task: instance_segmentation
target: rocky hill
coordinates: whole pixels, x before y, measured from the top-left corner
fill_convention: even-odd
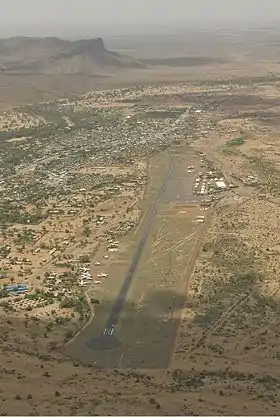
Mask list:
[[[37,38],[16,37],[7,39],[0,39],[0,72],[12,73],[37,74],[94,74],[101,70],[104,71],[112,69],[131,68],[144,68],[145,64],[130,57],[118,54],[107,50],[101,38],[93,39],[86,39],[74,41],[64,40],[57,38]]]

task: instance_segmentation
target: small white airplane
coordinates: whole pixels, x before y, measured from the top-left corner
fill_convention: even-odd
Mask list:
[[[99,278],[107,278],[108,276],[109,275],[105,273],[101,273],[96,276]]]

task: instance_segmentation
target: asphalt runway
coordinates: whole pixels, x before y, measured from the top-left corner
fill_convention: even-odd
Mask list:
[[[104,342],[104,349],[107,349],[108,345],[108,336],[112,341],[112,345],[117,345],[120,343],[113,337],[118,324],[119,318],[125,303],[127,295],[133,279],[134,273],[140,260],[144,248],[148,238],[152,223],[157,212],[160,200],[162,197],[166,188],[167,183],[170,179],[174,165],[175,159],[173,155],[170,159],[168,171],[163,180],[163,182],[154,201],[147,219],[147,224],[143,234],[139,242],[131,264],[120,292],[113,306],[109,317],[106,323],[104,330],[98,339],[94,338],[88,341],[88,346],[92,349],[102,349],[103,340]]]
[[[138,240],[135,244],[130,265],[126,272],[123,265],[123,274],[124,280],[120,287],[116,298],[112,301],[110,296],[105,298],[100,304],[95,306],[95,317],[80,333],[77,337],[68,343],[63,349],[63,353],[86,365],[92,365],[104,368],[126,367],[131,368],[154,368],[159,369],[168,367],[172,354],[178,328],[180,324],[177,313],[181,311],[185,301],[179,286],[184,285],[185,279],[183,272],[186,268],[195,244],[193,240],[182,249],[169,252],[168,248],[175,247],[191,233],[187,219],[178,223],[178,217],[166,216],[162,211],[168,210],[178,203],[186,204],[199,201],[192,194],[192,185],[195,174],[191,176],[187,173],[179,155],[170,154],[168,158],[165,173],[160,187],[153,198],[146,216],[142,218],[142,223],[139,233]],[[167,254],[163,256],[159,263],[153,260],[153,252],[150,247],[157,242],[156,234],[164,230],[162,242],[167,247]],[[111,292],[113,298],[115,293]]]

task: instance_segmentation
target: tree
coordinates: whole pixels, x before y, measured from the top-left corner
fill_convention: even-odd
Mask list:
[[[88,255],[83,255],[79,257],[80,262],[83,263],[89,263],[90,261],[90,259]]]
[[[83,234],[87,237],[89,237],[91,235],[91,231],[90,231],[89,227],[85,227],[83,231]]]

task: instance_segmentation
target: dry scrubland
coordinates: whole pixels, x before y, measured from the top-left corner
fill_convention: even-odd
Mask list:
[[[18,113],[10,111],[11,112],[3,112],[0,116],[0,130],[2,131],[6,131],[23,128],[24,127],[28,128],[37,127],[40,125],[45,125],[45,120],[41,117],[34,118],[27,114]]]
[[[48,123],[43,127],[26,124],[27,133],[18,122],[8,132],[3,128],[2,153],[6,166],[2,171],[1,194],[12,198],[2,212],[2,226],[1,244],[11,246],[9,254],[15,261],[11,265],[6,257],[1,258],[1,281],[28,281],[35,297],[1,300],[1,370],[0,413],[4,414],[143,414],[147,415],[212,414],[279,414],[279,286],[279,194],[279,79],[266,74],[264,61],[259,78],[250,78],[234,71],[235,62],[224,69],[223,76],[210,80],[215,68],[197,79],[168,87],[152,86],[97,94],[91,93],[79,98],[32,107],[29,111],[30,117],[43,117]],[[187,142],[191,144],[193,151],[204,152],[208,165],[219,172],[234,186],[215,206],[189,285],[182,295],[184,300],[178,337],[169,369],[159,370],[132,369],[99,370],[93,367],[84,367],[65,358],[58,348],[86,323],[106,284],[104,279],[95,293],[77,286],[80,262],[89,261],[92,275],[111,270],[116,254],[107,252],[108,237],[122,241],[122,236],[132,236],[140,217],[141,204],[147,179],[146,163],[153,154]],[[178,128],[172,124],[187,109],[190,116]],[[7,148],[15,156],[19,149],[22,153],[16,163],[7,158]],[[74,303],[60,305],[65,299],[63,288]],[[99,126],[95,136],[91,123],[92,119]],[[53,105],[60,117],[59,121],[50,109]],[[50,294],[45,291],[50,280],[53,287]],[[24,185],[27,180],[34,193],[30,193]],[[43,163],[43,172],[32,169]],[[67,173],[61,183],[55,177]],[[63,282],[55,282],[54,270]],[[25,108],[14,111],[17,115],[25,113]],[[85,155],[80,148],[89,148],[89,155]],[[16,220],[10,215],[17,206]],[[40,189],[40,202],[34,198]],[[73,265],[70,261],[78,258],[79,262]],[[18,143],[10,141],[27,137]],[[40,180],[40,187],[35,187],[36,180]],[[56,175],[46,178],[46,172]]]
[[[182,324],[172,365],[177,368],[176,374],[177,390],[184,392],[189,383],[200,395],[200,401],[210,406],[215,402],[218,406],[217,411],[224,412],[267,414],[277,413],[279,409],[279,334],[278,330],[280,316],[279,301],[279,239],[277,229],[280,217],[279,204],[279,138],[276,125],[277,109],[273,106],[269,109],[247,112],[244,118],[226,119],[218,122],[214,138],[200,139],[194,143],[194,148],[203,149],[214,164],[219,166],[228,178],[236,184],[236,188],[226,195],[217,206],[194,271],[182,319]],[[255,86],[256,96],[260,90],[264,94],[265,88]],[[275,100],[278,92],[270,86],[270,90]],[[227,129],[227,135],[220,131],[221,126]],[[262,100],[266,101],[267,95],[263,94]],[[250,176],[256,180],[252,184]]]

